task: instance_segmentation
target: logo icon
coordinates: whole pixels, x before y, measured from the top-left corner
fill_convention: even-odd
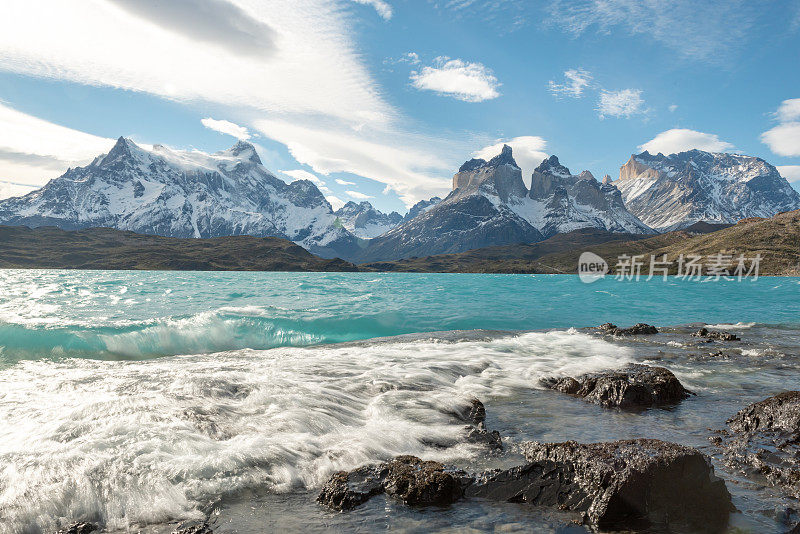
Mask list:
[[[609,265],[603,258],[591,252],[582,252],[579,258],[578,265],[578,274],[581,281],[585,283],[592,283],[605,277],[609,270]]]

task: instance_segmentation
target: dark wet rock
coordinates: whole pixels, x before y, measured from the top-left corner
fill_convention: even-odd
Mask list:
[[[349,472],[341,471],[333,474],[325,484],[317,498],[318,502],[335,510],[342,511],[351,509],[365,502],[374,496],[384,492],[383,484],[387,473],[385,464],[378,466],[364,466]]]
[[[573,442],[546,444],[532,442],[523,445],[524,455],[534,465],[540,465],[546,484],[540,485],[542,491],[537,494],[534,487],[528,488],[527,502],[552,504],[553,500],[563,509],[583,512],[585,521],[598,527],[612,529],[662,527],[680,531],[722,532],[727,524],[728,514],[734,510],[729,493],[723,480],[715,476],[710,460],[696,449],[658,440],[636,439],[608,443],[584,444]]]
[[[632,364],[620,370],[592,373],[575,378],[569,377],[543,379],[540,383],[545,387],[583,398],[587,401],[607,407],[640,408],[674,404],[691,395],[670,371],[662,367],[655,367],[639,364]]]
[[[772,484],[783,487],[793,497],[800,498],[800,391],[789,391],[750,405],[739,412],[727,422],[731,432],[723,435],[717,443],[723,448],[726,458],[730,464],[744,468],[746,472],[759,475]]]
[[[317,501],[333,509],[342,511],[351,509],[365,502],[374,496],[384,493],[396,498],[409,505],[448,505],[461,498],[465,486],[470,480],[466,473],[448,468],[437,462],[425,461],[413,456],[400,456],[388,462],[374,466],[365,466],[349,472],[338,472],[331,476],[318,496]]]
[[[80,522],[71,525],[65,529],[60,530],[55,534],[88,534],[99,531],[101,529],[97,524],[89,522]]]
[[[177,528],[171,534],[213,534],[213,531],[207,523],[203,522],[185,522],[180,524],[179,524]]]
[[[702,328],[696,332],[691,334],[694,337],[699,337],[704,338],[709,340],[728,341],[740,341],[739,337],[733,334],[728,332],[714,331],[710,331],[706,328]]]
[[[385,493],[411,505],[449,505],[464,497],[547,506],[576,514],[585,522],[599,527],[612,529],[657,527],[698,532],[720,532],[726,527],[729,512],[734,510],[725,482],[715,476],[709,459],[695,449],[657,440],[640,439],[587,445],[572,442],[543,444],[532,442],[521,445],[528,464],[504,470],[492,470],[474,475],[411,456],[401,456],[383,464],[334,474],[320,493],[318,501],[337,510],[348,510],[380,493]]]
[[[485,426],[486,411],[484,405],[480,400],[473,398],[466,404],[455,409],[454,415],[460,420],[470,425],[467,430],[466,438],[467,442],[482,444],[492,449],[498,450],[502,448],[502,440],[498,431],[489,431]]]
[[[466,477],[465,473],[450,469],[437,462],[425,461],[413,456],[399,456],[385,465],[387,471],[383,485],[386,493],[410,505],[446,505],[451,504],[462,497],[463,491],[462,480]]]
[[[597,329],[616,336],[650,335],[659,333],[656,327],[643,323],[639,323],[627,328],[621,328],[611,323],[605,323],[597,327]]]

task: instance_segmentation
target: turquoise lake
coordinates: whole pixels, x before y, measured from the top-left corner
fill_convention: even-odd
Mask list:
[[[555,513],[512,503],[465,502],[446,509],[408,507],[382,496],[347,514],[332,513],[315,502],[318,490],[331,474],[408,453],[472,471],[520,465],[520,445],[529,440],[590,442],[651,437],[691,446],[707,454],[733,496],[732,532],[782,532],[800,520],[793,500],[729,467],[707,438],[746,405],[790,389],[800,390],[800,278],[761,278],[755,281],[603,280],[584,285],[576,276],[435,274],[62,271],[0,271],[0,533],[48,534],[78,521],[93,521],[110,533],[169,534],[182,521],[206,521],[216,533],[400,531],[405,532],[590,532]],[[634,362],[667,367],[693,395],[675,406],[634,413],[608,409],[541,387],[542,379],[619,369]],[[466,439],[464,423],[452,415],[476,397],[486,405],[486,425],[502,435],[502,454]],[[658,326],[658,335],[620,338],[590,328],[608,321],[625,327],[641,321]],[[707,342],[691,335],[700,326],[737,333],[741,342]]]

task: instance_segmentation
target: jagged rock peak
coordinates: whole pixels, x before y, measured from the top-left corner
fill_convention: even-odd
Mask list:
[[[486,167],[498,167],[504,165],[510,165],[519,168],[513,157],[512,149],[509,145],[504,145],[500,153],[487,162],[486,160],[479,158],[474,158],[467,161],[459,168],[458,172],[467,172]]]
[[[572,176],[568,168],[560,164],[558,157],[553,155],[546,159],[536,168],[534,172],[538,172],[542,174],[548,174],[558,176]]]
[[[503,145],[502,149],[500,154],[491,159],[487,164],[487,166],[497,167],[503,165],[511,165],[515,167],[519,167],[513,157],[512,148],[508,145]]]
[[[466,172],[478,169],[487,164],[486,160],[478,158],[474,158],[467,161],[459,168],[458,172]]]
[[[586,170],[585,170],[580,173],[579,178],[579,179],[586,180],[591,180],[596,181],[595,177],[594,176],[590,171]]]
[[[261,165],[262,163],[253,144],[240,139],[229,149],[226,152],[235,157],[246,159],[250,162]]]
[[[602,180],[602,184],[604,185],[608,185],[612,183],[613,180],[612,179],[609,174],[605,174]]]

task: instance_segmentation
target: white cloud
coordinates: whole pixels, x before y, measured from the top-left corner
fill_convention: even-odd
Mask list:
[[[95,157],[110,150],[116,140],[96,136],[61,126],[18,111],[0,102],[0,180],[40,186],[66,171],[68,167],[90,163]]]
[[[789,165],[787,166],[778,166],[776,167],[780,174],[790,182],[800,181],[800,165]]]
[[[779,121],[783,122],[787,122],[800,120],[800,97],[795,99],[788,99],[783,101],[779,107],[776,114]]]
[[[586,70],[578,68],[579,69],[570,69],[564,72],[564,76],[567,81],[563,84],[558,84],[551,80],[548,82],[550,92],[557,96],[566,96],[574,98],[580,98],[583,94],[584,90],[588,87],[592,79],[591,74]]]
[[[768,145],[771,151],[777,155],[789,157],[794,156],[800,156],[800,122],[788,122],[779,125],[765,132],[761,136],[762,142]]]
[[[673,113],[678,109],[678,105],[674,104],[671,104],[668,108],[671,113]]]
[[[639,150],[646,150],[653,154],[661,153],[666,154],[672,154],[695,149],[713,152],[722,152],[735,148],[732,144],[719,139],[717,135],[705,133],[688,129],[671,129],[660,133],[653,139],[639,146]]]
[[[761,134],[761,139],[764,144],[768,145],[771,151],[777,155],[790,157],[793,156],[800,156],[800,119],[800,98],[784,100],[780,105],[775,116],[781,124]]]
[[[340,185],[347,186],[352,185],[356,185],[355,182],[352,182],[341,179],[335,179],[336,183]]]
[[[297,123],[262,119],[255,122],[255,127],[265,136],[286,145],[293,157],[299,162],[309,166],[316,172],[323,175],[338,172],[345,172],[368,178],[390,186],[409,207],[419,200],[442,194],[450,189],[450,180],[442,175],[452,176],[453,163],[442,159],[437,153],[458,152],[458,147],[445,140],[393,132],[387,133],[366,128],[358,132],[344,130],[322,129],[315,126],[304,126]]]
[[[412,72],[410,78],[414,87],[421,90],[429,90],[467,102],[480,102],[496,98],[501,95],[498,91],[500,84],[490,69],[479,63],[466,62],[460,59],[452,59],[443,56],[435,59],[432,66],[425,66],[419,71]]]
[[[545,152],[547,143],[543,138],[536,136],[521,136],[505,140],[502,139],[491,145],[483,148],[473,153],[473,157],[489,160],[500,153],[503,145],[507,145],[511,147],[513,156],[521,170],[526,183],[528,184],[534,169],[549,155]]]
[[[89,0],[75,3],[58,0],[4,0],[0,22],[0,69],[24,75],[144,92],[179,101],[202,101],[247,108],[280,116],[299,114],[333,117],[351,124],[390,121],[396,112],[383,101],[361,57],[355,52],[350,33],[351,22],[339,3],[322,0],[215,0],[209,4],[195,0],[164,3],[153,0]],[[214,26],[213,19],[218,18],[215,33],[199,32],[180,22],[182,16],[189,20],[203,19],[202,27]],[[236,52],[246,46],[254,53]]]
[[[360,4],[372,6],[375,9],[379,16],[385,20],[391,19],[393,15],[393,11],[391,5],[383,0],[350,0]]]
[[[617,91],[609,91],[603,90],[600,95],[598,106],[599,117],[603,119],[607,117],[625,118],[629,118],[634,115],[644,113],[644,101],[641,96],[642,91],[635,89],[625,89]]]
[[[329,195],[325,197],[331,205],[334,211],[338,210],[339,209],[345,205],[345,202],[339,198],[333,195]]]
[[[252,138],[247,128],[226,120],[217,120],[209,117],[207,118],[201,119],[201,123],[207,128],[214,130],[223,134],[229,135],[238,139],[246,140]]]
[[[549,8],[550,16],[548,22],[562,28],[577,37],[592,30],[599,34],[608,34],[618,30],[621,35],[638,34],[649,40],[659,42],[686,57],[721,62],[725,60],[729,51],[741,47],[759,15],[758,4],[742,0],[707,0],[700,2],[693,0],[551,0]]]
[[[365,200],[374,198],[373,196],[367,195],[357,191],[348,190],[344,192],[351,197],[358,200]]]

